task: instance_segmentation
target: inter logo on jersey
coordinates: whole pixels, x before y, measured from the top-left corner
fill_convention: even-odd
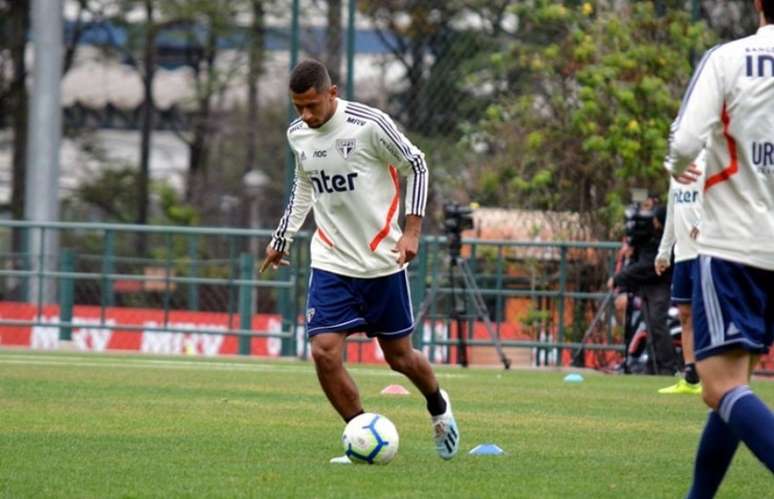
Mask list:
[[[755,55],[746,55],[746,76],[755,78],[774,77],[774,56],[767,54],[759,54]]]
[[[315,172],[309,172],[309,177],[317,194],[352,191],[355,191],[355,178],[359,175],[354,172],[343,175],[339,174],[329,175],[323,170]]]
[[[343,158],[343,159],[348,160],[354,152],[356,148],[357,143],[357,139],[336,139],[336,149]]]
[[[691,190],[683,190],[682,189],[674,191],[673,196],[675,203],[679,204],[688,203],[694,203],[697,201],[699,193],[697,190],[689,191]]]

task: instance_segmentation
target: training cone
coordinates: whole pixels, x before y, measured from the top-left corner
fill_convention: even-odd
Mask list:
[[[468,453],[471,455],[501,455],[505,453],[500,447],[495,444],[480,444],[474,448]]]
[[[582,375],[576,373],[572,373],[565,376],[564,381],[566,383],[579,383],[583,382],[584,379]]]
[[[391,384],[384,388],[380,393],[387,395],[408,395],[411,393],[401,385],[397,384]]]

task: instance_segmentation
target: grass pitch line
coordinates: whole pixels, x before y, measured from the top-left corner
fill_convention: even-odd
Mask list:
[[[88,367],[133,368],[147,369],[151,368],[181,370],[215,370],[224,371],[290,373],[314,373],[313,365],[290,365],[212,361],[170,360],[127,358],[117,361],[112,357],[101,359],[95,357],[50,355],[40,354],[0,354],[0,364],[15,365],[26,365]],[[349,366],[349,370],[357,375],[387,377],[401,377],[401,374],[388,370]],[[440,372],[435,375],[441,378],[463,378],[468,376],[464,374]]]

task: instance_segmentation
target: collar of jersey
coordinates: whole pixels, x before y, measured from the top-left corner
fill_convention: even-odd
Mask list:
[[[337,105],[336,110],[332,117],[320,127],[315,130],[319,133],[325,134],[338,129],[340,125],[344,123],[345,119],[345,112],[346,102],[341,99],[337,98]]]
[[[763,34],[774,35],[774,24],[766,24],[768,25],[763,26],[758,29],[757,34]]]

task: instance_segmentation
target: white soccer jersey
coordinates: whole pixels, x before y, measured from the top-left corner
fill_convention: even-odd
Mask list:
[[[699,65],[686,93],[678,116],[673,124],[669,159],[674,173],[682,172],[706,145],[707,153],[703,220],[699,239],[699,253],[774,271],[774,24],[759,28],[755,35],[718,46],[708,51]]]
[[[674,178],[670,179],[670,187],[664,231],[660,242],[657,259],[669,260],[672,248],[674,245],[675,262],[690,260],[698,256],[698,242],[689,236],[694,227],[699,228],[702,220],[702,209],[705,163],[705,153],[702,152],[694,163],[702,172],[701,176],[695,181],[688,185],[679,183]]]
[[[279,251],[286,251],[312,207],[317,228],[311,243],[311,267],[353,277],[370,278],[392,274],[400,270],[396,262],[397,255],[391,251],[403,233],[397,223],[400,199],[400,176],[408,177],[405,213],[424,217],[428,174],[423,153],[400,132],[387,114],[363,104],[337,99],[336,111],[326,123],[318,128],[310,128],[299,118],[291,124],[287,132],[288,141],[296,159],[295,178],[286,210],[273,236],[272,247]]]

